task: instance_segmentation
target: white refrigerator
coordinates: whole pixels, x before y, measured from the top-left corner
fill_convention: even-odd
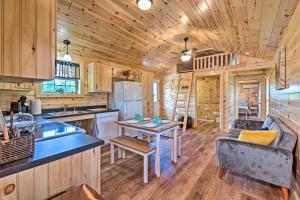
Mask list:
[[[119,110],[119,120],[124,120],[131,119],[135,118],[135,115],[138,114],[143,115],[143,88],[142,83],[138,82],[124,81],[120,81],[122,82],[114,82],[113,87],[113,106],[114,108]]]

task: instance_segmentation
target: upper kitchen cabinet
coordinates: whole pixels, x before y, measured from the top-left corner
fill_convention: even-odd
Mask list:
[[[112,72],[111,68],[101,63],[97,63],[99,62],[95,63],[89,63],[88,66],[88,92],[112,92]]]
[[[1,69],[0,74],[2,78],[18,78],[31,79],[48,80],[54,78],[54,71],[56,55],[56,0],[1,0],[1,9],[0,7],[1,21],[0,31],[1,37],[0,42],[2,48],[1,51]]]

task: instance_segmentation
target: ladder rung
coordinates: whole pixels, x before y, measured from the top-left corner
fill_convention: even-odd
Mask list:
[[[186,105],[177,105],[174,107],[179,108],[186,108]]]
[[[189,87],[189,85],[180,85],[180,89],[188,89]]]

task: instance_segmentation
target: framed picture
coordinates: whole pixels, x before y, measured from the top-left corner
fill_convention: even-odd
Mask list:
[[[286,47],[279,49],[278,61],[279,62],[275,64],[275,75],[276,89],[279,90],[287,88],[286,75]]]

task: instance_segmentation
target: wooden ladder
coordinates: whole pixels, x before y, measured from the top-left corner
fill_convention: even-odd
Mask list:
[[[176,116],[182,115],[185,117],[184,118],[183,122],[179,122],[183,124],[183,132],[185,132],[186,131],[188,114],[190,98],[191,94],[194,73],[192,72],[187,72],[185,73],[179,73],[178,76],[177,87],[176,96],[173,108],[173,111],[171,119],[173,121],[177,121],[176,118]],[[179,96],[184,96],[184,99],[179,99]],[[177,110],[180,109],[180,112]]]

